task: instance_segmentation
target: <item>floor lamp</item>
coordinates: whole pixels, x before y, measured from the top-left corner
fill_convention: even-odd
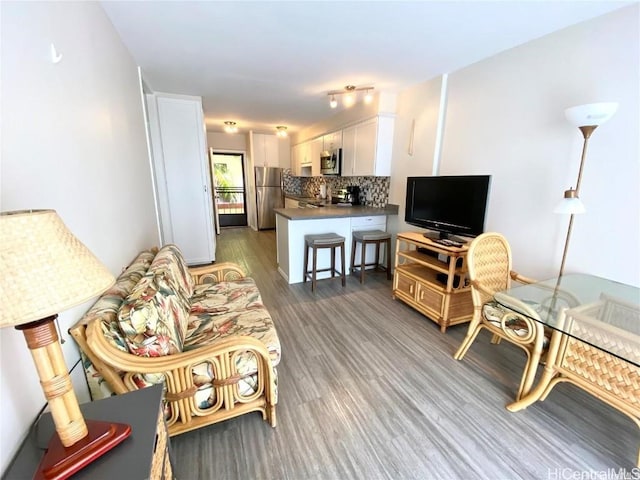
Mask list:
[[[34,476],[38,479],[65,479],[114,447],[130,435],[130,425],[83,419],[63,356],[55,324],[57,313],[83,303],[103,292],[114,283],[114,277],[86,247],[68,230],[54,210],[31,210],[0,213],[0,327],[12,326],[22,331],[33,358],[43,391],[48,402],[56,430]]]
[[[575,189],[571,188],[564,192],[564,198],[554,211],[555,213],[566,214],[570,214],[570,218],[566,237],[559,274],[559,279],[563,276],[568,248],[572,231],[575,214],[580,214],[585,212],[585,208],[579,196],[588,142],[591,135],[596,128],[607,121],[614,115],[618,108],[618,104],[613,102],[604,102],[575,106],[565,110],[565,115],[568,121],[579,128],[582,133],[584,140],[579,170]]]

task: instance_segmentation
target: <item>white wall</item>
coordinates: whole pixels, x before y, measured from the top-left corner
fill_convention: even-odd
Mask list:
[[[442,77],[438,78],[410,87],[399,94],[397,98],[397,106],[392,157],[393,163],[390,181],[389,203],[399,205],[399,211],[397,216],[390,216],[387,224],[388,230],[394,233],[402,231],[414,231],[418,229],[404,222],[405,208],[406,182],[407,176],[427,176],[432,174],[437,129],[440,110],[440,97],[442,85]]]
[[[3,2],[1,24],[2,151],[0,205],[1,210],[36,208],[55,208],[72,232],[116,274],[142,249],[159,243],[136,65],[97,2],[61,2],[49,3]],[[45,402],[32,361],[21,334],[7,327],[0,331],[1,354],[0,379],[0,470],[4,471],[38,412]],[[61,331],[65,332],[88,309],[92,302],[60,314]],[[74,341],[65,333],[66,342],[63,346],[68,365],[74,364],[79,358]],[[51,42],[63,56],[60,63],[54,65],[48,56]],[[75,382],[75,388],[82,402],[88,400],[86,388],[81,382]]]
[[[207,131],[207,137],[208,147],[218,151],[245,151],[247,147],[247,135],[241,134],[230,134],[218,132],[213,132]]]
[[[581,190],[588,212],[576,218],[566,266],[566,272],[585,272],[640,286],[640,242],[639,99],[640,65],[639,9],[638,4],[549,35],[450,74],[440,174],[493,174],[486,229],[502,232],[510,241],[514,254],[514,267],[523,274],[538,278],[552,277],[558,271],[569,218],[552,213],[564,190],[576,182],[582,145],[582,133],[564,119],[564,109],[574,105],[603,101],[620,101],[619,111],[610,121],[597,129],[590,140]],[[404,189],[398,189],[397,171],[405,181],[407,174],[429,174],[428,170],[408,165],[412,160],[401,155],[406,140],[398,131],[394,153],[392,203],[404,203]],[[426,110],[433,107],[433,96],[426,103],[421,90],[403,92],[401,104],[422,104]],[[398,111],[399,131],[409,122],[410,111]],[[415,142],[425,143],[427,153],[433,140],[428,136]]]

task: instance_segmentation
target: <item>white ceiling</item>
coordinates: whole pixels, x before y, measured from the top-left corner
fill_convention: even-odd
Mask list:
[[[221,131],[223,120],[237,121],[241,132],[249,130],[273,132],[276,125],[286,125],[293,132],[336,114],[328,106],[327,92],[349,85],[373,85],[377,92],[397,92],[407,87],[453,71],[538,37],[622,7],[634,2],[556,0],[552,1],[355,1],[344,2],[310,1],[255,2],[235,1],[223,2],[105,1],[101,4],[137,63],[141,66],[146,83],[155,91],[202,96],[208,131]]]

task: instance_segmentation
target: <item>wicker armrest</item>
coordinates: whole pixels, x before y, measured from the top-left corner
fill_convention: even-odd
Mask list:
[[[196,267],[189,267],[189,271],[192,276],[195,284],[211,283],[215,283],[223,281],[231,281],[243,278],[247,275],[242,268],[236,264],[229,262],[222,262],[224,263],[214,264]]]
[[[159,357],[143,357],[122,351],[112,346],[103,334],[99,322],[92,322],[87,328],[87,344],[95,355],[110,366],[124,372],[145,373],[162,373],[177,369],[190,367],[200,362],[205,361],[226,352],[238,350],[252,350],[268,361],[270,361],[269,352],[263,343],[251,336],[236,336],[221,340],[214,344],[176,354]]]
[[[521,275],[514,271],[510,271],[510,275],[511,279],[519,282],[525,284],[530,284],[535,283],[538,281],[537,280],[527,277]]]

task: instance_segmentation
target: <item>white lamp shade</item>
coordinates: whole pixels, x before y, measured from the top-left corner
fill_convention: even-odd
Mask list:
[[[565,110],[565,115],[568,121],[577,127],[588,126],[598,126],[609,120],[616,112],[618,108],[618,103],[614,102],[603,102],[601,103],[597,103],[581,105],[572,107]]]
[[[80,304],[102,293],[114,283],[114,277],[100,261],[69,231],[55,211],[50,209],[0,213],[0,327],[14,326],[45,318]]]
[[[571,198],[563,198],[558,204],[554,210],[554,213],[561,214],[582,214],[586,212],[585,206],[581,200],[577,197],[573,197]]]

